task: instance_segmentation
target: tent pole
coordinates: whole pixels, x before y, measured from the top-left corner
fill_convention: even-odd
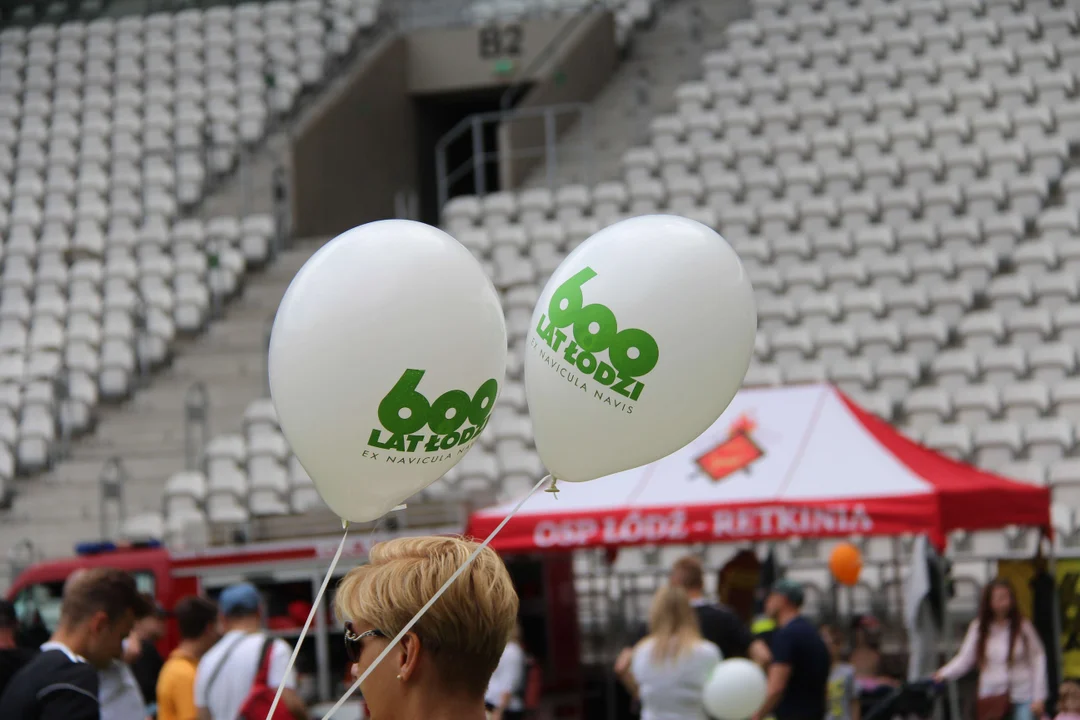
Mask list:
[[[901,620],[899,624],[902,634],[903,645],[905,652],[910,653],[910,639],[908,636],[905,623],[902,620],[904,616],[904,579],[902,567],[902,559],[903,551],[902,542],[899,537],[893,537],[891,543],[893,572],[896,591],[896,600]]]
[[[608,548],[604,547],[601,553],[593,552],[593,568],[598,555],[601,559],[604,575],[605,620],[610,628],[612,615],[612,594],[611,590],[613,585],[619,586],[618,596],[620,606],[617,610],[625,617],[626,604],[622,584],[619,580],[619,575],[615,573],[614,562],[610,561],[607,552]],[[606,684],[605,690],[607,713],[607,720],[615,720],[615,706],[618,693],[617,685],[619,681],[615,675],[612,663],[608,662],[607,653],[600,653],[606,666],[605,670]],[[594,603],[594,612],[597,608],[598,603]]]
[[[939,557],[939,562],[934,563],[934,570],[939,576],[939,598],[942,611],[942,633],[951,652],[951,644],[954,636],[953,625],[948,605],[949,599],[948,586],[947,588],[948,579],[945,572],[945,557],[943,552]],[[955,681],[949,680],[947,684],[947,690],[949,713],[951,720],[961,720],[959,697]]]
[[[1047,557],[1047,570],[1053,581],[1054,591],[1052,595],[1052,624],[1055,641],[1053,652],[1056,658],[1056,669],[1057,677],[1052,678],[1051,691],[1051,696],[1056,697],[1056,690],[1061,678],[1065,677],[1062,636],[1062,615],[1060,591],[1058,587],[1058,578],[1056,564],[1056,549],[1054,540],[1046,535],[1044,531],[1040,530],[1040,545],[1045,540],[1049,546]]]

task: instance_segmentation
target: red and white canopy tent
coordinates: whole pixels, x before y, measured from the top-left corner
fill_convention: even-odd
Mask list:
[[[1050,529],[1050,490],[1012,481],[953,460],[909,440],[884,421],[858,407],[842,393],[829,385],[741,391],[717,423],[684,448],[652,464],[585,483],[560,483],[558,494],[536,493],[492,542],[493,549],[510,552],[642,544],[753,541],[794,537],[835,537],[861,535],[925,534],[940,548],[950,531],[995,529],[1013,525]],[[471,516],[467,532],[474,537],[486,537],[517,502],[485,509]]]

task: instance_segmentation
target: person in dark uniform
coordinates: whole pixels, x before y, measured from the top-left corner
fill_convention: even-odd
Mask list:
[[[750,630],[754,638],[762,641],[771,649],[771,640],[777,628],[777,624],[774,619],[765,615],[754,618]]]
[[[165,632],[166,611],[155,602],[151,595],[143,595],[147,605],[155,608],[155,612],[138,621],[131,635],[125,643],[125,659],[130,667],[144,699],[148,704],[148,713],[151,717],[156,714],[155,701],[157,683],[164,661],[156,645]]]
[[[9,602],[0,599],[0,695],[1,697],[10,680],[20,669],[31,661],[37,654],[37,650],[33,648],[18,647],[16,640],[18,624],[14,606]]]
[[[821,720],[825,717],[828,682],[833,658],[815,625],[801,614],[804,595],[801,585],[791,580],[781,579],[774,584],[766,601],[765,612],[776,621],[777,627],[771,639],[773,661],[768,670],[768,682],[766,700],[752,720],[760,720],[772,716],[779,720]]]

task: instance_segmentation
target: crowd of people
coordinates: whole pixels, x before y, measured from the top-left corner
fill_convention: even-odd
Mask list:
[[[784,578],[770,585],[763,604],[764,616],[749,623],[725,606],[707,601],[704,591],[704,569],[697,557],[686,557],[674,563],[667,584],[654,595],[647,629],[617,657],[615,672],[638,704],[641,720],[709,720],[703,704],[703,691],[715,666],[725,658],[749,658],[762,667],[767,679],[766,699],[751,720],[862,720],[863,716],[893,717],[889,704],[902,697],[901,682],[882,673],[879,624],[870,616],[860,616],[852,623],[848,650],[843,628],[830,622],[817,626],[801,613],[805,595],[799,583]],[[1042,720],[1047,712],[1047,670],[1044,646],[1032,623],[1023,617],[1010,584],[999,578],[984,588],[977,617],[971,622],[958,654],[932,676],[937,685],[975,672],[979,673],[973,714],[977,720]],[[1080,720],[1080,685],[1070,679],[1062,685],[1057,710],[1059,720]]]
[[[286,672],[292,648],[264,633],[259,592],[247,582],[225,588],[214,602],[201,596],[182,597],[168,615],[175,619],[181,641],[166,659],[159,656],[154,644],[162,636],[164,613],[149,596],[140,593],[131,575],[115,569],[87,569],[71,575],[64,587],[56,631],[38,649],[19,648],[16,642],[17,618],[10,603],[0,603],[0,717],[24,720],[190,720],[264,720],[273,691],[283,687],[281,706],[273,717],[300,720],[309,716],[291,671]],[[444,596],[429,610],[367,679],[362,689],[369,717],[379,720],[516,720],[523,718],[531,661],[521,647],[517,595],[502,559],[486,548]],[[477,544],[454,537],[396,539],[373,547],[369,562],[349,572],[338,586],[333,605],[345,628],[344,641],[353,677],[359,676],[476,548]],[[261,691],[262,704],[252,701]]]
[[[752,720],[825,720],[859,720],[851,702],[838,707],[826,702],[839,653],[826,642],[827,635],[801,614],[804,597],[802,586],[792,580],[780,580],[772,585],[763,605],[768,622],[758,624],[761,631],[756,637],[749,626],[730,608],[707,601],[704,590],[704,569],[697,557],[687,556],[674,563],[668,583],[656,593],[650,610],[648,628],[636,643],[619,654],[614,671],[639,703],[642,720],[708,720],[702,701],[704,686],[721,659],[750,658],[767,673],[767,698]]]
[[[299,720],[308,714],[289,667],[289,645],[264,633],[259,592],[246,582],[225,588],[215,602],[195,595],[180,599],[169,614],[176,620],[181,642],[165,659],[154,648],[164,631],[165,614],[126,572],[93,568],[73,574],[65,584],[58,627],[38,649],[18,648],[14,607],[0,602],[0,717],[33,720],[239,720],[265,716],[268,696],[282,688],[281,718]],[[748,623],[732,610],[705,598],[703,566],[694,556],[678,561],[653,600],[646,630],[620,654],[614,670],[640,704],[641,720],[708,720],[701,697],[711,674],[722,660],[742,656],[761,666],[766,678],[765,700],[750,720],[864,720],[866,692],[898,684],[882,674],[872,621],[857,620],[854,647],[847,653],[841,627],[815,624],[802,613],[805,592],[797,582],[784,578],[770,585],[763,607],[766,622]],[[487,548],[372,671],[362,688],[370,717],[379,720],[519,720],[527,716],[530,659],[521,645],[517,595],[502,559]],[[384,542],[371,549],[370,562],[347,573],[335,592],[334,607],[344,626],[345,648],[354,677],[368,670],[393,639],[478,546],[470,541],[446,537],[419,537]],[[977,616],[970,626],[958,654],[933,675],[938,683],[978,671],[976,720],[1040,720],[1047,712],[1046,654],[1037,631],[1021,614],[1009,583],[997,579],[985,588]],[[1067,680],[1059,691],[1057,720],[1080,720],[1080,684]],[[265,703],[251,705],[258,693]]]
[[[284,673],[292,650],[284,641],[263,634],[258,590],[246,582],[226,588],[215,603],[198,595],[181,598],[171,612],[177,623],[181,642],[164,660],[155,647],[164,632],[165,613],[150,596],[140,593],[132,576],[120,570],[102,568],[78,571],[65,582],[58,625],[47,642],[34,649],[19,648],[16,642],[17,617],[10,603],[0,603],[0,717],[43,720],[236,720],[251,692],[255,678],[265,666],[264,685],[275,689],[283,684],[282,706],[297,720],[307,717],[304,703],[295,690],[295,677]]]

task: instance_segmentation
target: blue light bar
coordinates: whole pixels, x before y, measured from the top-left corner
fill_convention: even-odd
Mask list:
[[[95,555],[113,552],[117,550],[115,543],[107,541],[90,541],[76,544],[75,549],[75,554],[80,556]]]
[[[154,539],[139,540],[141,541],[116,543],[112,541],[89,541],[76,544],[74,551],[77,556],[89,556],[106,554],[126,550],[159,549],[163,547],[161,541]]]

